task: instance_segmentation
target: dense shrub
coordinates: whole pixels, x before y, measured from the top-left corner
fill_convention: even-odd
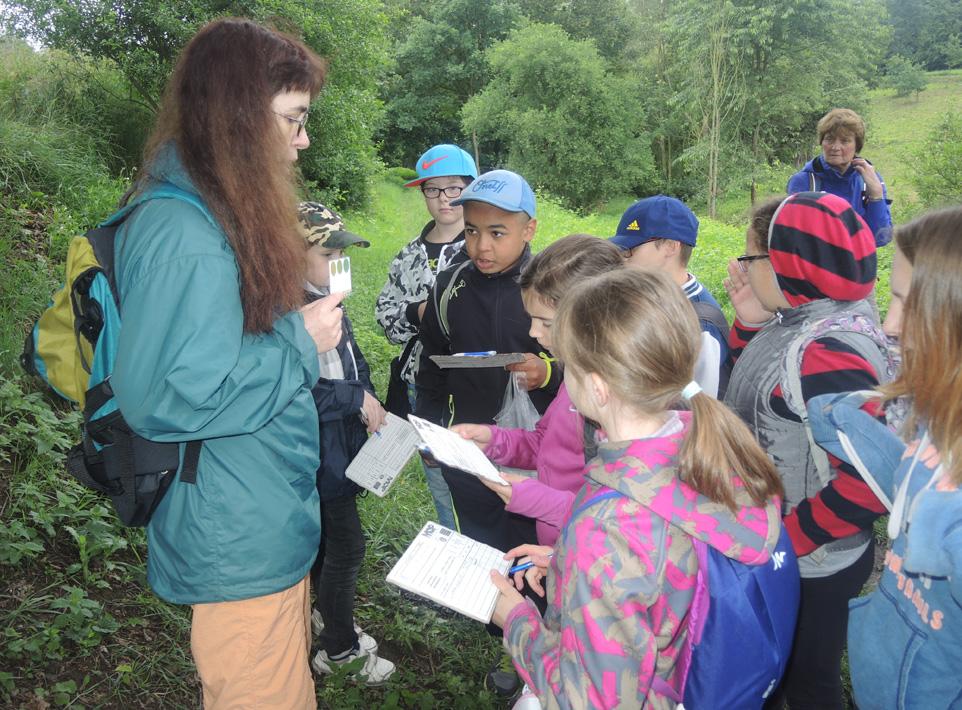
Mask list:
[[[153,115],[152,110],[135,97],[126,80],[115,67],[104,61],[96,61],[53,50],[38,52],[20,41],[8,40],[0,42],[0,106],[4,115],[39,126],[54,119],[58,124],[75,128],[84,134],[83,142],[93,147],[110,170],[115,174],[131,168],[139,163],[142,146]]]
[[[915,159],[916,165],[915,180],[922,203],[928,206],[955,204],[962,202],[962,113],[952,112],[944,115],[939,123],[929,135],[920,153]]]
[[[654,164],[650,147],[651,141],[644,129],[644,112],[637,91],[627,79],[614,75],[591,41],[573,41],[559,26],[534,24],[512,33],[508,39],[493,46],[487,54],[492,70],[492,79],[482,91],[470,99],[462,111],[466,131],[476,131],[481,139],[498,138],[507,148],[507,165],[525,176],[533,185],[561,198],[567,206],[585,210],[595,206],[614,194],[645,192],[654,182]]]

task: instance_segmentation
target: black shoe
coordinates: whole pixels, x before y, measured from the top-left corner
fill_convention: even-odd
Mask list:
[[[490,691],[503,698],[509,698],[517,694],[521,687],[521,681],[509,657],[505,653],[501,659],[486,675],[484,685]]]

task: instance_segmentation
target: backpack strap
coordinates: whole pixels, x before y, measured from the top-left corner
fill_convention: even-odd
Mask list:
[[[714,304],[708,301],[689,301],[694,309],[699,320],[713,325],[723,336],[729,331],[729,324],[721,308]]]
[[[186,443],[183,461],[180,474],[180,480],[185,483],[196,484],[197,471],[201,452],[203,445],[203,440],[193,440]]]
[[[156,189],[146,192],[143,198],[128,204],[97,227],[88,231],[85,235],[89,241],[108,281],[118,313],[120,313],[120,294],[116,278],[116,231],[139,206],[152,199],[177,199],[190,204],[197,208],[214,227],[221,229],[197,195],[166,183]],[[122,436],[117,438],[117,451],[124,463],[122,470],[130,472],[123,482],[125,498],[129,498],[129,503],[133,508],[134,484],[134,458],[132,438]],[[84,418],[89,421],[95,413],[115,395],[108,378],[86,392]],[[196,484],[196,478],[203,439],[186,442],[180,478],[182,482]]]
[[[681,688],[675,689],[668,682],[655,673],[652,678],[652,688],[661,695],[680,705],[683,701],[689,672],[692,662],[694,649],[701,641],[710,608],[708,545],[694,536],[689,535],[698,564],[695,581],[692,601],[689,608],[686,637],[679,651],[679,655],[676,659],[676,668],[681,668]]]
[[[461,273],[468,265],[472,263],[470,260],[465,260],[458,265],[447,284],[442,291],[439,300],[437,291],[435,288],[435,306],[439,324],[446,340],[450,341],[450,329],[447,315],[448,305],[454,291],[456,282]]]
[[[825,317],[805,325],[800,333],[789,345],[783,358],[781,382],[785,401],[790,410],[797,415],[805,427],[810,449],[816,468],[819,479],[824,487],[832,478],[827,452],[815,443],[809,422],[808,413],[802,390],[801,377],[801,366],[805,350],[810,343],[821,337],[838,331],[860,334],[869,339],[878,347],[885,360],[885,370],[878,373],[880,381],[890,381],[894,375],[896,367],[889,352],[880,344],[885,342],[884,335],[876,323],[869,317],[856,313],[848,313]]]

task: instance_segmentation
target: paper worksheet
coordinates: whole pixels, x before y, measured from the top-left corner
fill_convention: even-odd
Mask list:
[[[490,621],[499,593],[490,578],[490,569],[496,569],[503,574],[507,572],[511,563],[503,558],[503,552],[453,531],[434,522],[427,522],[386,577],[388,582],[433,601],[483,623]]]
[[[496,483],[507,485],[506,481],[500,477],[497,469],[472,441],[464,439],[456,433],[409,414],[408,419],[414,427],[432,457],[449,466]]]
[[[413,426],[403,419],[388,412],[385,423],[377,433],[371,436],[351,462],[346,471],[347,478],[380,497],[385,495],[411,456],[415,453],[420,442],[420,438]]]
[[[524,353],[495,353],[483,355],[433,355],[429,357],[440,369],[457,368],[477,368],[500,367],[525,361]]]

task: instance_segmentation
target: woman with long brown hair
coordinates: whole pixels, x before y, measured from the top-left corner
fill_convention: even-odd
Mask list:
[[[318,461],[318,424],[310,389],[318,377],[318,354],[339,342],[341,318],[336,295],[301,309],[304,248],[297,227],[292,162],[309,143],[306,126],[309,105],[324,81],[324,62],[300,41],[247,20],[222,18],[203,27],[184,48],[171,78],[117,242],[117,280],[124,320],[112,383],[121,413],[136,433],[148,439],[169,442],[203,441],[194,483],[175,478],[148,526],[148,581],[160,598],[193,606],[191,649],[202,681],[205,707],[312,708],[317,704],[309,668],[308,573],[317,550],[320,522],[315,477]]]

